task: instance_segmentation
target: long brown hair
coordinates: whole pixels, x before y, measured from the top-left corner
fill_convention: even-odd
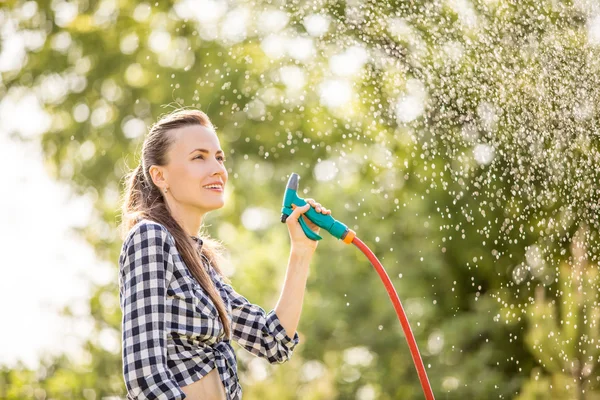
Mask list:
[[[133,226],[141,219],[147,219],[162,224],[172,235],[175,240],[176,247],[189,270],[210,298],[217,309],[224,328],[225,337],[231,339],[229,319],[224,302],[208,273],[203,266],[202,255],[206,257],[217,273],[228,283],[230,282],[220,269],[218,264],[222,257],[224,246],[218,241],[211,238],[204,232],[199,232],[197,236],[202,240],[201,252],[197,252],[197,244],[182,228],[169,211],[161,190],[153,182],[148,171],[151,165],[165,165],[167,160],[167,153],[174,140],[174,136],[168,131],[191,125],[200,125],[208,128],[215,129],[208,117],[204,112],[194,109],[178,109],[163,117],[151,127],[148,134],[143,143],[140,164],[132,171],[127,174],[125,180],[125,195],[122,207],[121,238],[124,239]]]

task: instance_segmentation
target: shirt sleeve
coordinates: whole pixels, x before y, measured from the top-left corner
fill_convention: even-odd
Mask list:
[[[217,273],[213,272],[227,293],[232,307],[232,335],[234,340],[244,348],[253,354],[266,359],[272,364],[286,362],[292,355],[295,348],[299,342],[299,337],[296,331],[293,338],[289,338],[274,309],[267,313],[260,306],[253,304],[244,297],[235,291],[231,285],[225,283]]]
[[[167,366],[167,335],[165,319],[165,302],[168,278],[172,272],[170,265],[172,258],[170,252],[171,245],[167,241],[168,233],[161,225],[153,223],[143,223],[136,227],[133,233],[129,235],[124,244],[119,261],[120,267],[120,302],[123,315],[122,322],[122,340],[123,372],[129,399],[185,399],[186,395],[179,386]]]

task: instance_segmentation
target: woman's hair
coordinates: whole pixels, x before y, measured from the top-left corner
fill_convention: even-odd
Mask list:
[[[153,125],[143,143],[140,164],[132,171],[126,175],[124,200],[122,208],[121,237],[124,239],[133,226],[141,219],[147,219],[162,224],[171,234],[175,240],[176,247],[189,270],[210,298],[216,307],[224,327],[225,336],[230,339],[231,335],[228,316],[224,302],[218,292],[208,273],[204,268],[200,253],[197,249],[197,243],[189,236],[172,216],[161,191],[153,182],[148,171],[149,167],[153,165],[164,166],[167,162],[167,153],[174,140],[175,135],[169,131],[187,126],[200,125],[211,129],[215,129],[205,112],[193,109],[180,109],[166,115]],[[205,235],[199,236],[202,240],[201,254],[205,256],[218,274],[225,278],[226,282],[230,282],[221,271],[218,265],[224,249],[223,244]]]

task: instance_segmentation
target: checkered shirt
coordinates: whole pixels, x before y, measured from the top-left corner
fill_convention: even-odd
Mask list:
[[[199,380],[217,367],[227,395],[227,400],[240,400],[243,392],[238,380],[236,355],[230,341],[224,338],[224,330],[215,305],[189,271],[175,245],[174,238],[164,226],[156,222],[143,219],[132,228],[124,241],[119,260],[120,272],[119,276],[120,302],[122,314],[122,346],[123,374],[126,385],[128,399],[153,399],[178,400],[187,397],[180,388]],[[296,331],[290,339],[273,309],[268,313],[236,292],[231,285],[225,284],[204,256],[206,268],[224,300],[231,322],[232,338],[242,347],[256,356],[263,357],[273,364],[287,362],[300,340]],[[202,244],[201,238],[193,237],[200,251]]]

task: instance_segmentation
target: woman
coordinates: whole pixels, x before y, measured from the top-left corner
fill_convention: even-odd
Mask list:
[[[277,306],[268,313],[236,292],[217,264],[223,251],[218,241],[198,235],[205,214],[224,205],[224,191],[228,177],[224,154],[214,128],[206,114],[198,110],[178,110],[163,118],[153,125],[143,144],[140,164],[128,177],[123,210],[123,245],[119,261],[120,269],[119,280],[122,321],[122,340],[123,372],[129,399],[147,399],[233,400],[242,398],[242,391],[237,374],[236,356],[230,343],[232,339],[248,351],[273,363],[283,363],[290,358],[299,340],[296,330],[300,317],[309,264],[318,243],[307,238],[298,221],[301,216],[316,233],[321,229],[302,215],[311,205],[324,214],[331,212],[312,199],[303,207],[297,207],[286,221],[291,241],[291,249],[284,283]]]

